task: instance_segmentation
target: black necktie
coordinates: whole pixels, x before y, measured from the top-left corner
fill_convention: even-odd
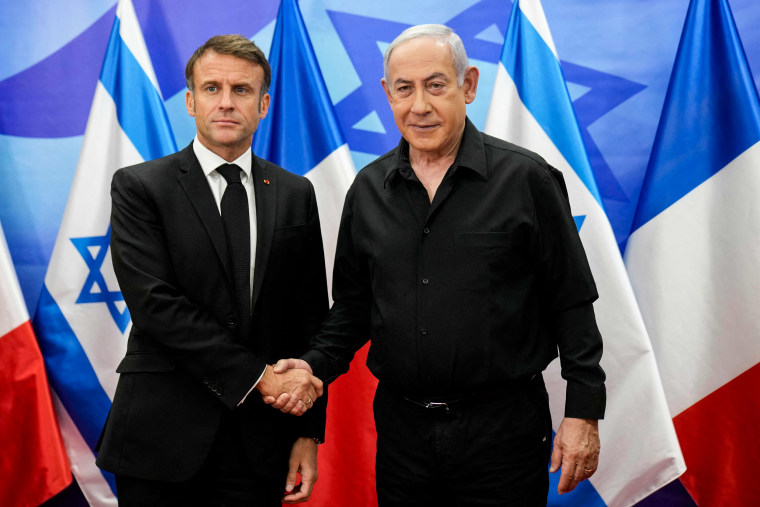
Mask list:
[[[244,339],[249,338],[250,315],[250,226],[248,203],[246,191],[242,184],[240,174],[240,167],[233,164],[224,164],[216,169],[225,179],[228,184],[221,201],[221,214],[226,233],[232,261],[234,289],[236,301],[236,310],[238,321],[238,334]]]

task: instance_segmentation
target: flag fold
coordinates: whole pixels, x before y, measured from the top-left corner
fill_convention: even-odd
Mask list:
[[[72,482],[71,472],[53,407],[43,360],[28,315],[1,225],[0,228],[0,450],[0,505],[11,507],[39,505],[58,493]]]
[[[75,477],[90,505],[116,505],[113,476],[96,468],[94,450],[110,407],[117,380],[116,366],[125,353],[130,317],[115,279],[110,259],[110,180],[118,168],[167,155],[177,150],[149,56],[131,0],[119,0],[115,18],[87,124],[82,149],[62,221],[48,268],[34,321],[52,387],[58,401],[56,407],[65,443]]]
[[[671,413],[688,468],[681,480],[698,505],[756,505],[752,470],[760,439],[754,425],[760,414],[760,309],[760,264],[757,260],[760,244],[760,134],[760,101],[727,0],[693,0],[689,7],[624,259],[655,351]]]
[[[522,0],[514,3],[508,25],[485,129],[488,133],[535,151],[563,173],[567,185],[571,207],[600,295],[594,306],[604,343],[603,367],[607,374],[608,403],[605,418],[600,424],[601,452],[598,470],[590,480],[582,482],[572,493],[559,497],[556,492],[557,476],[553,475],[548,505],[619,506],[632,505],[679,476],[685,467],[668,410],[653,351],[608,219],[603,208],[562,71],[560,62],[540,1]],[[562,419],[565,394],[564,382],[559,375],[559,363],[555,360],[546,373],[555,431]]]

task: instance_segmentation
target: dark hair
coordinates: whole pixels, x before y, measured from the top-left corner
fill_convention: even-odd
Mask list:
[[[221,54],[234,56],[249,61],[254,64],[260,66],[264,72],[264,77],[260,94],[261,97],[268,92],[271,81],[271,68],[262,50],[253,42],[241,35],[232,34],[228,35],[218,35],[211,38],[198,48],[189,59],[185,69],[185,78],[188,89],[194,94],[194,66],[198,59],[208,51],[212,51]]]

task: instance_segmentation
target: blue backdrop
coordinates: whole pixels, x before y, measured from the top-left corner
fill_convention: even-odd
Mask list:
[[[66,2],[31,0],[0,3],[0,217],[30,313],[34,312],[73,177],[96,84],[114,17],[116,0],[70,0]],[[689,0],[543,0],[543,6],[560,57],[604,205],[622,248],[630,231]],[[483,128],[512,1],[506,0],[436,0],[365,2],[353,0],[301,0],[300,5],[330,96],[358,169],[397,144],[398,134],[380,85],[382,50],[403,28],[420,23],[443,23],[453,27],[463,39],[472,62],[482,70],[477,99],[468,109],[474,124]],[[252,38],[268,53],[279,3],[275,0],[221,1],[210,3],[197,0],[133,0],[178,145],[185,146],[194,136],[194,124],[185,111],[184,65],[191,52],[210,36],[220,33],[240,33]],[[760,76],[760,4],[754,0],[729,1],[757,85]]]

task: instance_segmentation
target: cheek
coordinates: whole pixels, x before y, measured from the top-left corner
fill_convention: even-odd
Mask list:
[[[409,104],[408,105],[406,101],[397,99],[395,103],[391,105],[391,107],[394,118],[399,119],[403,119],[409,112],[411,108]]]

